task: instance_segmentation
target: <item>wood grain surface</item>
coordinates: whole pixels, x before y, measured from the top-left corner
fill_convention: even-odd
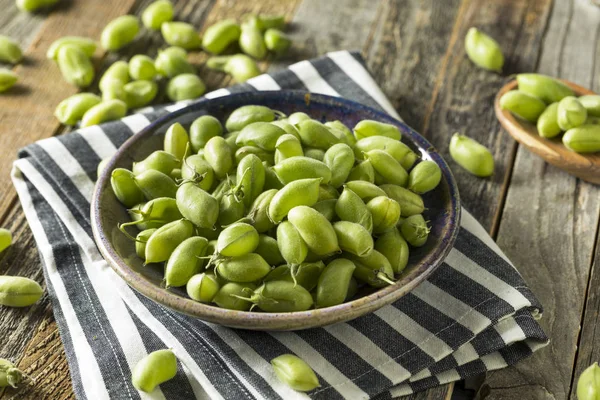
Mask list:
[[[479,399],[575,399],[573,387],[581,371],[600,356],[600,334],[596,332],[600,302],[598,294],[600,255],[597,251],[600,190],[595,186],[579,181],[519,147],[498,124],[493,111],[493,96],[514,72],[538,71],[566,79],[598,91],[600,71],[598,37],[600,9],[587,0],[444,0],[287,0],[238,1],[234,0],[175,0],[176,18],[194,24],[201,32],[207,25],[226,17],[239,17],[248,12],[282,13],[288,16],[295,43],[290,53],[282,59],[265,61],[260,67],[274,71],[299,60],[342,49],[360,49],[376,80],[407,123],[425,135],[447,158],[459,183],[463,203],[497,239],[547,309],[541,323],[552,340],[552,344],[516,366],[489,374],[479,392]],[[22,79],[18,89],[0,97],[0,163],[0,225],[13,231],[16,244],[0,256],[0,274],[24,275],[43,283],[43,274],[33,238],[9,181],[10,165],[19,148],[35,140],[64,132],[52,115],[56,103],[77,90],[63,82],[56,67],[44,59],[47,46],[55,38],[69,33],[97,37],[106,22],[123,13],[139,14],[151,0],[61,1],[62,6],[46,15],[30,15],[18,12],[12,0],[0,0],[0,33],[14,37],[26,49],[26,61],[15,69]],[[0,309],[0,357],[12,359],[37,382],[18,391],[0,392],[0,399],[74,399],[64,351],[47,295],[31,309]],[[476,179],[454,164],[447,154],[449,138],[457,131],[475,138],[491,149],[496,161],[496,172],[491,179]],[[507,59],[502,75],[481,71],[466,59],[463,44],[465,32],[474,25],[498,40]],[[96,54],[99,75],[111,62],[142,52],[152,55],[164,44],[159,33],[145,32],[119,54]],[[231,84],[228,76],[201,67],[207,55],[198,52],[191,57],[210,90]],[[414,400],[467,398],[457,392],[452,397],[452,384],[407,397]]]
[[[600,204],[600,191],[598,187],[581,181],[559,169],[544,162],[537,156],[519,147],[515,162],[497,240],[498,244],[513,261],[544,306],[544,315],[540,322],[552,341],[551,347],[541,351],[512,368],[491,373],[482,391],[489,392],[488,399],[568,399],[578,376],[574,368],[579,353],[588,353],[588,360],[594,343],[588,331],[582,338],[589,340],[581,343],[579,329],[582,318],[597,232]],[[558,1],[553,4],[551,15],[546,29],[536,70],[543,73],[560,77],[597,91],[599,87],[597,67],[594,62],[598,57],[597,29],[600,24],[600,9],[587,1]],[[590,323],[590,314],[598,314],[598,308],[585,310]],[[502,133],[504,140],[508,140],[508,134]],[[588,325],[586,329],[594,329],[594,325]]]

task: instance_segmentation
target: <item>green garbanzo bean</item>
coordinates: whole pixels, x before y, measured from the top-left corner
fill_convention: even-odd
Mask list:
[[[156,70],[161,75],[170,78],[183,74],[195,74],[195,69],[187,60],[187,52],[183,49],[179,47],[169,47],[169,48],[159,51],[155,63]]]
[[[275,162],[276,164],[288,158],[304,155],[303,151],[302,146],[299,139],[295,135],[286,133],[278,138],[275,148]]]
[[[261,256],[271,266],[284,264],[285,260],[282,255],[279,249],[278,245],[278,241],[274,238],[270,236],[263,234],[259,234],[259,242],[255,252]]]
[[[172,3],[168,0],[157,0],[150,4],[143,12],[141,16],[142,22],[146,28],[156,30],[160,30],[163,23],[172,21],[174,13]]]
[[[58,2],[58,0],[16,0],[16,4],[18,8],[22,11],[29,12],[35,12],[39,9],[52,6]]]
[[[242,51],[248,55],[256,59],[263,59],[267,53],[267,49],[261,32],[255,23],[249,22],[251,23],[243,23],[241,27],[241,31],[239,39],[239,45]]]
[[[219,213],[219,202],[211,195],[202,189],[195,182],[185,182],[177,189],[176,194],[177,205],[182,215],[198,227],[208,229],[213,229],[217,220]]]
[[[558,102],[565,97],[575,95],[573,91],[567,86],[558,80],[545,75],[532,73],[523,73],[516,76],[518,87],[520,91],[540,99],[547,104]]]
[[[9,63],[14,64],[18,63],[22,58],[22,51],[18,43],[9,37],[4,35],[0,35],[0,61]]]
[[[135,80],[153,80],[157,73],[156,68],[152,59],[145,55],[141,55],[139,54],[132,57],[129,62],[129,75]]]
[[[291,209],[288,214],[288,219],[297,229],[311,251],[318,255],[327,255],[332,254],[340,250],[336,234],[330,222],[321,214],[317,211],[307,206],[301,205]]]
[[[546,107],[546,104],[540,99],[519,90],[511,90],[502,95],[499,102],[502,109],[508,110],[517,116],[530,122],[535,123]]]
[[[137,81],[129,82],[123,86],[124,96],[127,107],[131,109],[143,107],[151,102],[156,96],[158,92],[158,86],[155,82],[146,80],[139,80]]]
[[[394,200],[386,196],[379,196],[370,200],[366,205],[372,216],[373,224],[373,233],[380,234],[388,231],[394,227],[400,218],[401,212],[400,204]]]
[[[280,136],[281,136],[287,133],[281,128],[275,125],[265,122],[253,122],[242,129],[236,139],[236,145],[241,146],[248,145],[255,146],[267,151],[272,152],[275,150],[276,143]]]
[[[269,29],[277,29],[282,30],[285,26],[285,15],[271,15],[259,14],[257,17],[257,24],[262,31],[265,31]]]
[[[127,111],[127,106],[123,101],[114,99],[112,100],[103,101],[86,111],[82,118],[81,125],[82,128],[87,126],[96,125],[105,122],[123,118]]]
[[[37,282],[25,277],[0,275],[0,305],[12,307],[24,307],[31,306],[39,300],[43,294],[43,290]]]
[[[311,178],[309,179],[302,179],[296,180],[284,186],[272,199],[269,205],[268,211],[268,215],[271,221],[275,223],[279,223],[287,216],[289,211],[299,205],[310,206],[314,205],[318,201],[319,189],[321,178]]]
[[[395,185],[389,184],[386,184],[379,186],[387,195],[389,197],[397,202],[401,208],[401,217],[407,217],[413,215],[422,213],[425,209],[423,200],[421,196],[405,188]]]
[[[138,175],[145,171],[153,169],[163,173],[163,174],[168,175],[173,169],[179,167],[182,161],[168,151],[158,150],[151,153],[151,154],[142,161],[134,163],[132,170],[134,175]]]
[[[132,42],[138,34],[140,26],[138,18],[131,15],[125,15],[118,17],[107,24],[101,34],[101,44],[104,49],[110,51],[115,51],[120,49]]]
[[[600,95],[586,95],[578,97],[578,100],[583,106],[587,111],[588,116],[596,117],[600,117]]]
[[[54,114],[60,122],[66,125],[75,125],[91,107],[95,106],[101,102],[101,98],[92,93],[78,93],[60,102],[56,109]]]
[[[266,106],[254,105],[247,105],[238,108],[230,114],[225,123],[226,130],[230,132],[240,131],[246,126],[255,122],[272,122],[275,118],[275,112]]]
[[[547,138],[551,138],[556,136],[560,134],[562,130],[558,124],[558,103],[551,103],[543,112],[538,119],[537,124],[537,129],[540,136]]]
[[[168,349],[163,349],[152,352],[143,358],[137,363],[132,372],[132,382],[135,388],[141,391],[148,393],[152,392],[159,385],[175,377],[177,370],[177,360],[172,350]]]
[[[562,142],[567,148],[578,153],[592,153],[600,151],[600,125],[582,125],[580,126],[569,130],[563,135]]]
[[[181,124],[177,122],[170,126],[165,134],[165,137],[163,143],[164,150],[172,155],[179,160],[183,160],[185,156],[186,150],[189,144],[189,137],[185,129]]]
[[[253,294],[247,299],[263,311],[270,312],[286,312],[307,311],[313,304],[313,299],[310,293],[304,287],[293,282],[278,280],[280,281],[271,281],[265,282],[255,290]]]
[[[307,392],[312,390],[320,386],[317,376],[308,364],[297,356],[290,354],[283,354],[271,360],[271,365],[273,366],[275,373],[280,380],[295,390]]]
[[[216,250],[219,255],[226,257],[238,257],[252,252],[257,248],[259,241],[259,234],[253,226],[245,223],[234,223],[223,230],[218,237]]]
[[[215,275],[208,273],[199,273],[201,274],[194,275],[188,282],[186,286],[186,291],[189,297],[197,301],[208,303],[212,301],[220,289],[221,285]]]
[[[338,240],[339,245],[342,251],[346,251],[361,257],[367,256],[372,252],[374,244],[373,239],[370,232],[361,225],[359,224],[347,221],[339,221],[332,224]]]
[[[277,242],[280,253],[286,262],[294,267],[302,263],[306,259],[308,252],[308,248],[297,229],[288,221],[282,221],[277,227]]]
[[[355,166],[353,168],[348,176],[347,181],[356,181],[354,180],[366,181],[370,183],[375,183],[375,171],[372,164],[370,160],[365,160],[360,162]]]
[[[124,205],[129,208],[141,203],[144,201],[144,194],[135,182],[135,177],[131,171],[123,168],[115,168],[111,174],[111,184],[113,192],[119,201]]]
[[[206,87],[204,83],[197,75],[185,73],[187,74],[181,74],[174,77],[169,81],[166,89],[168,97],[173,101],[179,101],[193,99],[200,97],[205,93]]]
[[[409,252],[408,244],[397,229],[393,227],[393,229],[380,236],[375,242],[375,249],[385,256],[390,263],[395,274],[400,274],[408,264]]]
[[[156,228],[147,229],[142,231],[137,234],[136,239],[135,245],[136,255],[142,259],[145,259],[145,252],[146,244],[149,239],[153,233],[158,229]]]
[[[357,140],[360,140],[367,137],[376,136],[381,136],[388,137],[395,140],[401,140],[401,134],[398,128],[393,125],[372,120],[361,120],[354,128],[354,134]]]
[[[560,128],[565,131],[581,125],[587,120],[587,111],[583,105],[573,96],[567,96],[558,103],[557,116],[557,121]]]
[[[246,290],[251,292],[256,289],[256,285],[252,283],[244,283],[228,282],[222,286],[214,297],[213,302],[222,308],[243,311],[247,311],[251,308],[252,304],[249,300],[243,299]]]
[[[321,274],[318,281],[316,295],[316,307],[321,308],[328,307],[343,303],[347,296],[349,285],[356,267],[352,261],[342,258],[338,258],[329,263],[325,268]]]
[[[0,68],[0,93],[5,92],[16,84],[18,80],[18,75],[12,71],[4,68]]]
[[[216,275],[221,277],[231,282],[245,283],[249,283],[258,281],[265,277],[269,272],[271,268],[267,262],[259,255],[255,253],[248,253],[243,255],[235,257],[227,257],[217,261],[215,269]]]
[[[281,181],[285,184],[301,179],[320,178],[323,185],[330,182],[332,175],[331,169],[323,162],[307,157],[293,157],[281,161],[272,168],[274,170]]]
[[[0,228],[0,253],[2,252],[9,247],[12,243],[12,235],[10,231],[4,228]]]
[[[240,83],[261,74],[260,70],[254,60],[245,54],[238,54],[230,56],[216,56],[209,58],[206,62],[206,66],[209,68],[225,72],[233,76],[236,81]]]
[[[106,91],[111,89],[115,82],[123,86],[130,81],[129,70],[129,65],[124,61],[120,60],[113,63],[105,72],[101,78],[99,82],[99,87],[102,92]]]
[[[420,194],[425,193],[434,189],[437,187],[441,180],[441,170],[436,162],[429,160],[425,160],[416,165],[411,171],[409,175],[408,189],[409,189],[416,193]]]
[[[400,231],[404,239],[410,244],[415,247],[421,247],[426,243],[430,230],[426,222],[421,214],[417,214],[406,218],[400,225]]]
[[[146,245],[145,254],[145,259],[147,263],[162,262],[167,261],[178,245],[193,235],[194,228],[192,223],[184,219],[171,222],[157,229],[150,237]]]
[[[187,284],[191,277],[201,272],[203,265],[203,261],[199,257],[205,256],[208,245],[208,241],[205,237],[192,236],[179,244],[171,254],[166,264],[164,274],[166,287],[179,287]]]
[[[210,138],[217,136],[221,136],[223,132],[223,128],[219,120],[212,116],[208,115],[204,115],[193,121],[190,127],[190,141],[193,151],[196,152],[204,147]]]
[[[494,170],[494,160],[492,154],[487,148],[476,141],[466,136],[455,133],[452,138],[450,143],[449,150],[451,157],[462,167],[474,175],[481,177],[487,177],[492,175]]]
[[[232,19],[225,19],[207,28],[202,39],[202,46],[205,50],[214,54],[220,54],[232,43],[239,39],[241,32],[240,26]]]
[[[69,83],[83,88],[89,86],[92,82],[95,75],[94,68],[89,58],[79,47],[71,45],[64,45],[59,48],[57,58],[57,62],[64,79]]]
[[[92,57],[96,49],[96,42],[93,40],[85,37],[73,36],[66,36],[58,39],[53,42],[48,49],[46,55],[47,59],[56,59],[58,55],[58,51],[61,46],[66,44],[78,47],[89,57]]]
[[[161,26],[161,32],[165,42],[172,46],[177,46],[187,50],[191,50],[200,48],[201,44],[200,36],[193,26],[184,22],[164,22]]]
[[[16,389],[23,379],[23,372],[17,368],[8,360],[0,358],[0,389],[4,388],[9,386]]]
[[[504,62],[504,58],[500,46],[494,39],[473,27],[469,29],[469,30],[465,38],[465,50],[470,60],[478,66],[487,70],[501,72]]]
[[[199,187],[207,191],[209,191],[212,187],[215,179],[215,175],[213,169],[204,158],[198,155],[193,155],[186,158],[182,166],[182,179],[193,180],[196,176],[203,176],[202,180],[198,183]]]
[[[578,379],[577,386],[577,400],[596,400],[600,395],[600,368],[597,362],[595,362],[583,371]]]
[[[264,34],[264,41],[267,49],[279,55],[285,53],[290,47],[292,42],[289,36],[283,32],[279,30],[275,29],[267,29]]]

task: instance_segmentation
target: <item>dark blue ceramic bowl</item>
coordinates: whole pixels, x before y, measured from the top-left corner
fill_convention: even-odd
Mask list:
[[[457,186],[449,167],[441,156],[429,142],[405,124],[379,111],[345,99],[297,91],[261,91],[235,94],[199,102],[172,113],[156,121],[127,141],[110,161],[98,181],[92,203],[92,219],[95,239],[100,250],[113,269],[136,290],[157,302],[175,310],[207,321],[233,327],[262,330],[294,330],[326,325],[355,318],[373,311],[402,297],[430,275],[442,262],[452,247],[459,229],[460,215],[460,202]],[[176,122],[186,126],[201,115],[210,114],[223,121],[235,108],[251,104],[264,105],[288,114],[299,111],[307,113],[313,118],[323,121],[339,120],[351,127],[361,120],[370,119],[392,124],[398,127],[402,133],[402,140],[423,158],[433,160],[441,167],[442,181],[438,187],[424,196],[426,207],[425,217],[432,229],[427,242],[422,248],[411,249],[409,265],[395,284],[367,294],[350,302],[332,307],[304,312],[284,313],[241,312],[223,309],[191,300],[181,291],[171,291],[161,288],[162,270],[151,266],[142,267],[142,262],[135,254],[134,245],[116,228],[118,223],[129,220],[126,209],[117,201],[110,187],[110,171],[118,167],[131,168],[132,162],[141,160],[157,149],[161,149],[164,135],[169,126]]]

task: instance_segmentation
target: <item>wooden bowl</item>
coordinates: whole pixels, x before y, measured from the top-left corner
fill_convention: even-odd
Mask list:
[[[549,139],[539,136],[536,126],[531,123],[518,118],[508,111],[500,108],[499,101],[502,95],[507,92],[517,88],[517,81],[513,80],[502,87],[496,96],[494,106],[496,115],[502,125],[514,139],[526,148],[539,156],[549,163],[556,166],[581,179],[596,184],[600,184],[600,155],[596,154],[579,154],[568,149],[562,144],[561,136],[555,138]],[[577,96],[586,95],[595,93],[587,89],[568,81],[561,81],[567,85],[575,92]]]
[[[459,229],[461,207],[457,186],[448,166],[438,152],[420,135],[404,124],[377,110],[343,99],[297,91],[275,91],[271,92],[246,92],[199,102],[170,114],[156,121],[127,141],[112,158],[97,182],[91,205],[91,213],[94,237],[103,256],[115,271],[133,288],[149,298],[176,311],[211,322],[232,327],[259,330],[295,330],[321,326],[352,319],[371,312],[398,299],[413,289],[437,268],[451,249]],[[443,177],[439,187],[424,196],[427,209],[424,217],[430,221],[432,231],[425,246],[412,250],[409,265],[395,284],[376,291],[372,291],[352,301],[332,307],[301,312],[284,313],[243,312],[225,309],[191,300],[181,288],[167,290],[161,287],[162,269],[159,265],[142,266],[143,261],[136,256],[133,242],[125,237],[117,228],[118,223],[130,220],[127,211],[114,196],[110,184],[110,171],[118,167],[131,168],[132,162],[141,160],[154,151],[162,148],[162,141],[167,128],[177,121],[187,127],[199,116],[209,114],[223,120],[236,108],[250,104],[261,104],[289,114],[296,111],[302,111],[319,120],[339,120],[352,127],[361,119],[372,119],[396,125],[403,132],[403,141],[420,154],[422,158],[434,160],[441,168]]]

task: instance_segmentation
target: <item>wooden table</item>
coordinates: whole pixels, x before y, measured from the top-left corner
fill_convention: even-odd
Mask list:
[[[174,0],[177,19],[192,23],[200,29],[226,17],[239,17],[248,12],[284,13],[293,23],[294,48],[285,60],[263,63],[262,68],[279,69],[290,63],[338,49],[360,49],[376,79],[406,122],[424,135],[447,157],[450,136],[457,131],[475,138],[493,150],[497,171],[491,179],[474,178],[451,162],[465,206],[478,218],[516,265],[546,308],[541,323],[553,343],[517,366],[488,374],[478,392],[482,399],[575,399],[574,385],[582,370],[600,357],[600,330],[596,331],[600,306],[600,258],[596,249],[600,204],[600,188],[580,181],[551,166],[518,146],[499,126],[492,109],[493,96],[511,73],[537,71],[564,78],[598,91],[600,9],[588,0],[395,0],[272,0],[250,1],[228,0]],[[44,58],[47,47],[55,39],[68,33],[96,38],[108,21],[125,13],[139,14],[152,0],[65,1],[49,14],[33,16],[18,12],[12,0],[0,0],[0,32],[18,40],[26,51],[25,61],[14,69],[21,76],[21,84],[0,98],[0,225],[13,231],[16,244],[0,256],[0,274],[23,275],[44,282],[36,246],[8,176],[17,149],[42,138],[65,132],[51,114],[59,101],[77,91],[62,80],[57,67]],[[25,309],[0,309],[0,356],[11,359],[36,380],[36,384],[17,392],[8,389],[1,398],[60,399],[74,398],[65,354],[47,296],[36,305]],[[506,63],[503,75],[481,71],[466,59],[462,40],[470,26],[477,26],[497,39],[505,52]],[[153,55],[163,43],[159,34],[146,33],[118,56],[126,59],[139,51]],[[193,56],[210,91],[230,84],[229,78],[201,67],[207,55],[199,53]],[[454,386],[449,385],[416,395],[414,399],[450,399]],[[118,57],[98,53],[97,66],[102,70]]]

